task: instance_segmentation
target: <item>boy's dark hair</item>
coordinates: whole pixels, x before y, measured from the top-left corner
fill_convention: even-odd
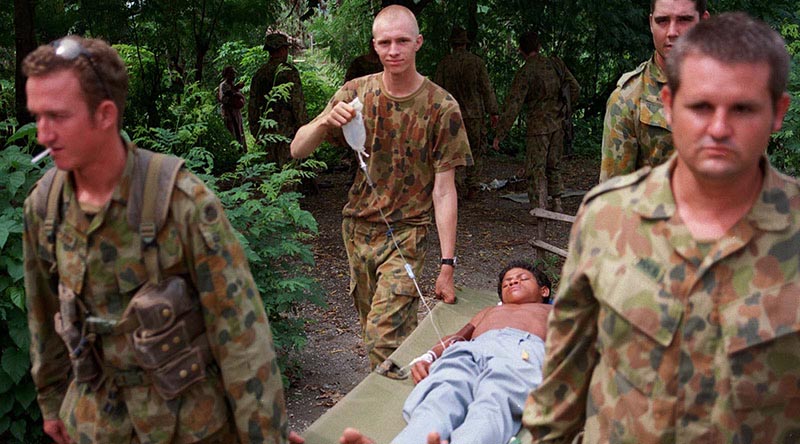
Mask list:
[[[695,5],[695,9],[697,10],[698,14],[702,16],[707,9],[707,0],[692,0]],[[651,0],[650,10],[651,15],[654,11],[657,0]]]
[[[531,262],[524,260],[513,260],[506,265],[501,271],[498,276],[497,292],[501,302],[502,302],[502,283],[505,276],[508,271],[514,268],[520,268],[531,272],[535,278],[540,287],[546,287],[550,289],[552,296],[552,291],[553,291],[550,280],[545,273],[536,267]],[[543,298],[543,303],[550,303],[551,296]]]

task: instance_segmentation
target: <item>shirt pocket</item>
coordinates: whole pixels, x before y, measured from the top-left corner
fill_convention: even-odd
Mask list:
[[[608,288],[604,288],[598,320],[598,332],[597,347],[602,360],[617,373],[614,377],[621,377],[646,396],[663,389],[666,382],[658,375],[665,349],[672,343],[678,329],[683,312],[683,307],[680,301],[665,292],[661,283],[639,271],[633,264],[625,266],[625,273],[611,273],[607,283]]]
[[[800,314],[798,298],[800,287],[795,283],[778,285],[721,307],[721,312],[725,349],[730,367],[731,396],[734,409],[749,410],[778,405],[785,405],[789,399],[800,399]]]
[[[659,97],[645,94],[641,97],[640,108],[640,122],[646,125],[658,127],[668,130],[670,129],[666,119],[662,103]]]

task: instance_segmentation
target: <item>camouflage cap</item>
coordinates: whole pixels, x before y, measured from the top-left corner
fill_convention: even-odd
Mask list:
[[[466,44],[470,43],[467,32],[465,29],[459,26],[453,27],[449,40],[450,44]]]
[[[285,46],[291,46],[286,35],[279,33],[271,33],[266,36],[264,45],[264,49],[272,51],[273,50],[277,50]]]

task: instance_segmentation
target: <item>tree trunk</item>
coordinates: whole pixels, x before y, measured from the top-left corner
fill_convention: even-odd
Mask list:
[[[25,79],[22,74],[21,70],[22,62],[25,56],[34,50],[37,46],[35,35],[34,24],[35,5],[33,0],[14,0],[14,16],[15,38],[16,62],[15,85],[15,110],[19,124],[22,125],[33,121],[32,116],[28,113],[26,105],[25,88]]]

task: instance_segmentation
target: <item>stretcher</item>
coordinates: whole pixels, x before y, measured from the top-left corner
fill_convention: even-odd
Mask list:
[[[392,438],[398,434],[406,424],[402,416],[402,408],[406,398],[413,388],[414,384],[410,376],[406,379],[394,379],[372,372],[335,405],[308,427],[302,435],[307,444],[336,444],[345,427],[353,427],[375,440],[376,444],[389,444]],[[494,293],[463,288],[457,290],[457,304],[439,303],[406,340],[389,358],[399,366],[403,367],[434,345],[438,339],[434,324],[442,335],[452,334],[457,331],[482,309],[498,303],[498,295]],[[530,435],[524,428],[517,436],[519,443],[527,444],[531,442]]]

